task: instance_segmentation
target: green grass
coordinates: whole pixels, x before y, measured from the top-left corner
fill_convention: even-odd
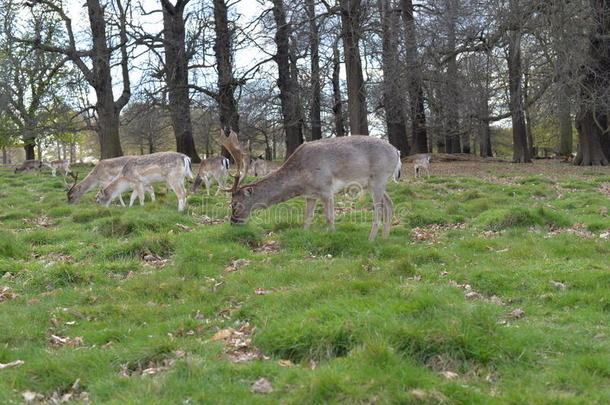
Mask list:
[[[470,170],[463,166],[447,167],[446,174],[433,170],[432,178],[415,180],[407,175],[387,189],[395,204],[396,217],[390,238],[367,242],[372,216],[369,197],[338,196],[342,210],[335,233],[326,230],[320,206],[311,231],[301,230],[304,202],[299,198],[255,214],[246,227],[207,223],[228,214],[227,196],[191,195],[186,213],[177,213],[175,196],[159,188],[157,202],[131,208],[96,206],[93,191],[77,205],[67,205],[60,178],[0,170],[0,285],[19,296],[0,302],[0,364],[23,359],[20,367],[0,370],[0,404],[19,404],[25,391],[37,392],[48,402],[53,395],[87,392],[91,403],[113,404],[246,403],[325,404],[329,403],[430,404],[604,404],[610,402],[610,240],[600,237],[610,229],[609,200],[599,186],[610,178],[608,170],[585,171],[564,166],[521,166],[495,163]],[[246,345],[267,357],[237,364],[228,357],[226,342],[209,340],[221,329],[244,327],[247,322],[253,330]],[[271,382],[274,391],[266,395],[251,393],[252,383],[263,376]],[[51,345],[51,335],[82,339],[82,344]],[[259,251],[272,240],[280,244],[277,254]],[[517,319],[506,316],[520,307],[525,314]],[[155,375],[140,375],[146,369],[156,369]],[[226,269],[242,258],[235,272]],[[468,291],[480,294],[468,300]]]

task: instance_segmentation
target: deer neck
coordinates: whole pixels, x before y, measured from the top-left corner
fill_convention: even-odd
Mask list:
[[[300,176],[295,176],[287,170],[278,170],[273,174],[253,184],[252,186],[260,197],[260,202],[261,202],[267,205],[274,205],[288,200],[303,194],[304,190]]]

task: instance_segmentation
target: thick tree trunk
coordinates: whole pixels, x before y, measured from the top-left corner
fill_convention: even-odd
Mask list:
[[[403,114],[403,109],[404,101],[399,84],[402,70],[398,65],[399,60],[398,55],[399,50],[398,46],[399,30],[397,30],[398,22],[398,15],[392,7],[391,0],[378,0],[378,4],[382,23],[382,56],[383,78],[383,105],[384,105],[388,139],[390,143],[400,151],[402,156],[407,156],[409,153],[409,146],[407,136],[406,123]]]
[[[163,30],[165,57],[165,77],[168,90],[170,115],[176,143],[176,150],[189,156],[194,163],[199,163],[200,159],[197,153],[193,137],[188,82],[188,62],[189,58],[186,53],[185,36],[185,26],[184,9],[189,0],[178,0],[174,6],[167,0],[162,0],[164,30]]]
[[[405,72],[407,79],[409,94],[411,118],[412,146],[412,153],[428,153],[428,145],[426,119],[423,88],[421,80],[416,33],[412,0],[401,0],[402,11],[402,15],[405,26],[406,67]]]
[[[97,99],[96,108],[98,115],[97,123],[101,155],[101,159],[123,156],[119,135],[119,116],[122,105],[116,105],[113,97],[111,71],[111,51],[108,47],[106,24],[104,17],[104,12],[98,0],[87,0],[89,18],[92,36],[92,51],[93,55],[92,74],[89,80],[95,91]]]
[[[239,134],[239,117],[237,105],[234,94],[238,84],[233,74],[233,51],[232,47],[233,35],[229,27],[227,4],[225,0],[213,0],[214,12],[215,34],[214,50],[217,63],[218,79],[218,94],[217,101],[219,105],[219,116],[221,127],[224,131],[232,130]]]
[[[531,155],[527,140],[525,117],[523,105],[523,100],[521,79],[522,75],[521,64],[521,33],[519,27],[515,27],[509,32],[508,45],[508,60],[509,88],[510,106],[512,122],[513,144],[513,162],[518,163],[531,163]]]
[[[359,44],[361,29],[361,0],[339,0],[341,17],[341,25],[344,49],[344,56],[345,60],[348,98],[349,128],[352,135],[369,135],[366,96]]]
[[[343,103],[342,98],[340,82],[340,56],[336,41],[333,46],[333,66],[332,77],[333,99],[333,112],[335,131],[336,136],[338,137],[346,135],[345,126],[345,122],[342,107]]]
[[[573,135],[570,100],[564,89],[561,89],[558,96],[558,115],[560,138],[558,152],[560,156],[567,156],[572,154],[573,142]]]
[[[278,67],[278,87],[280,91],[280,99],[282,107],[283,120],[286,137],[286,158],[290,156],[303,141],[302,124],[302,119],[300,115],[298,89],[296,81],[296,72],[292,72],[290,60],[290,45],[289,40],[291,33],[291,26],[287,24],[285,11],[283,0],[273,0],[273,14],[277,29],[276,28],[275,41],[277,50],[274,58]]]
[[[2,161],[4,165],[8,164],[8,152],[6,147],[3,147],[2,150]]]
[[[589,57],[590,63],[580,85],[580,110],[576,117],[576,125],[579,137],[579,146],[577,155],[573,163],[577,165],[609,165],[610,157],[610,142],[608,104],[607,92],[610,87],[610,30],[610,0],[590,0],[596,29],[590,34]]]
[[[537,155],[536,150],[534,146],[533,129],[533,119],[531,115],[531,110],[528,104],[529,92],[530,83],[529,82],[529,75],[528,68],[529,67],[525,66],[526,72],[524,75],[523,94],[523,101],[525,104],[524,111],[524,115],[526,123],[526,136],[528,148],[531,156],[533,157]]]
[[[309,114],[311,130],[311,140],[322,139],[321,112],[321,90],[319,56],[319,27],[316,19],[315,4],[315,0],[306,0],[306,6],[307,16],[309,20],[309,46],[310,50],[311,86],[311,105]]]

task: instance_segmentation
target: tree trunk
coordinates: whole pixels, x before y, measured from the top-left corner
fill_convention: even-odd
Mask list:
[[[587,68],[580,85],[580,110],[576,117],[576,125],[579,137],[579,146],[577,155],[573,163],[577,165],[609,165],[610,157],[610,143],[607,90],[610,86],[610,43],[610,0],[590,0],[596,29],[590,35],[589,56],[590,64]]]
[[[227,4],[225,0],[213,0],[214,11],[215,37],[214,50],[217,63],[218,79],[218,94],[217,101],[219,105],[219,116],[221,127],[224,131],[232,130],[239,134],[239,117],[236,100],[234,94],[238,84],[233,74],[233,50],[232,46],[233,34],[229,28]]]
[[[164,27],[163,31],[165,56],[164,66],[166,83],[168,88],[170,115],[176,143],[176,150],[189,156],[194,163],[199,163],[200,159],[197,153],[193,137],[188,82],[188,62],[189,58],[186,52],[185,37],[185,26],[184,9],[189,0],[178,0],[174,6],[167,0],[161,0],[163,11],[163,19]]]
[[[526,127],[524,111],[521,79],[522,75],[521,64],[521,33],[519,27],[511,27],[508,40],[508,60],[509,86],[510,107],[512,122],[513,144],[513,162],[518,163],[531,163],[531,157],[526,135]],[[511,10],[516,13],[515,7],[514,0],[511,0]]]
[[[525,66],[526,71],[524,75],[523,96],[523,101],[525,104],[524,111],[524,115],[526,123],[526,136],[529,152],[532,157],[537,155],[536,150],[534,146],[533,129],[533,125],[532,118],[530,111],[531,109],[528,105],[528,99],[530,83],[529,82],[529,75],[528,68],[529,67]]]
[[[399,150],[402,156],[407,156],[409,153],[409,149],[405,119],[403,115],[403,110],[404,100],[399,86],[401,69],[398,65],[399,57],[398,59],[399,47],[398,49],[399,30],[396,29],[398,25],[398,15],[392,6],[391,0],[378,0],[378,5],[382,23],[382,57],[383,79],[383,101],[388,138],[389,142]]]
[[[401,0],[402,10],[402,15],[405,26],[405,43],[406,51],[405,53],[407,65],[405,71],[407,78],[410,102],[411,121],[412,143],[412,153],[428,153],[428,145],[426,119],[423,87],[421,81],[420,68],[413,10],[412,0]]]
[[[320,77],[319,54],[319,27],[316,20],[315,5],[315,0],[306,0],[306,6],[307,16],[309,20],[309,44],[311,56],[310,55],[311,81],[311,106],[310,110],[311,140],[322,139],[321,114],[321,88]]]
[[[9,164],[8,163],[8,154],[7,149],[8,148],[4,147],[2,149],[2,159],[3,165]]]
[[[559,156],[568,156],[572,154],[573,135],[570,101],[565,88],[559,90],[558,101],[558,116],[560,136],[560,141],[558,149]]]
[[[99,0],[87,0],[89,18],[92,36],[92,49],[93,59],[91,76],[88,80],[94,88],[97,100],[96,105],[98,116],[97,125],[100,145],[101,159],[123,156],[119,135],[119,119],[120,111],[124,104],[114,104],[111,73],[111,51],[108,47],[108,43],[104,13]],[[130,90],[126,89],[127,94],[127,98]]]
[[[277,29],[276,28],[275,41],[277,50],[274,58],[278,67],[278,78],[277,82],[280,93],[280,99],[282,108],[283,120],[286,137],[286,158],[290,156],[303,141],[302,122],[299,111],[299,104],[298,89],[296,79],[296,72],[292,72],[290,58],[290,45],[289,41],[291,33],[291,26],[287,24],[285,11],[283,0],[273,0],[273,14]]]
[[[369,135],[366,96],[359,44],[361,29],[361,0],[339,0],[341,11],[341,25],[343,41],[348,95],[348,102],[349,124],[351,135]]]
[[[446,81],[447,89],[447,93],[445,101],[447,116],[446,153],[461,153],[459,112],[460,98],[460,94],[458,86],[459,81],[456,54],[455,50],[456,46],[456,39],[457,13],[459,5],[457,0],[448,0],[448,8],[449,18],[448,35],[447,50],[450,56],[447,63]]]
[[[340,82],[340,56],[336,41],[333,46],[333,67],[332,76],[333,100],[333,112],[335,131],[337,137],[345,136],[346,135],[344,118],[342,108],[343,103],[342,98]]]

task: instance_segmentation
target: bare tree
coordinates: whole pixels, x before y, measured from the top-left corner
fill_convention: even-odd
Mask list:
[[[306,14],[309,21],[309,39],[310,61],[311,77],[310,81],[311,87],[311,103],[309,116],[311,129],[311,140],[322,139],[321,108],[321,84],[319,46],[320,40],[319,35],[319,24],[317,21],[315,6],[315,0],[306,0]]]

